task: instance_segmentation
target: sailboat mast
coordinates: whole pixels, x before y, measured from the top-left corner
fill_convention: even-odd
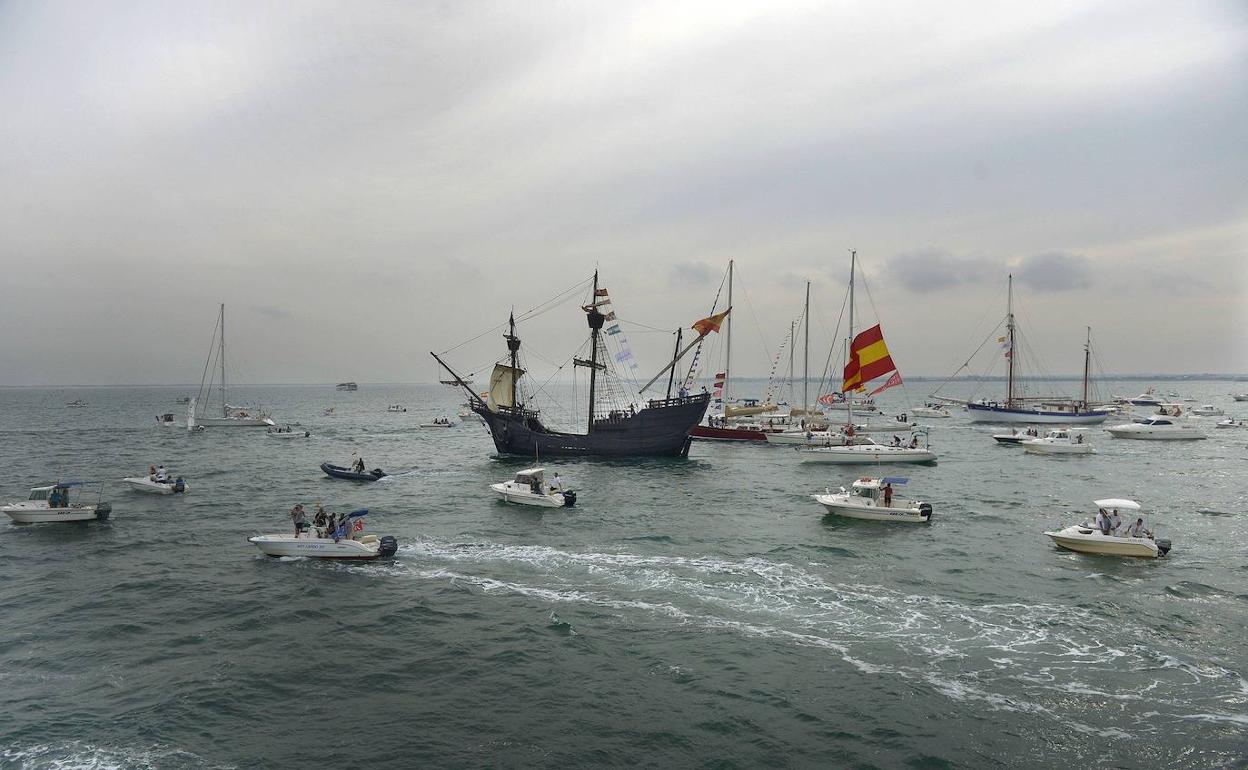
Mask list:
[[[224,303],[220,303],[220,354],[222,401],[222,418],[229,417],[228,411],[226,389],[226,370],[225,355],[226,351],[225,338]]]
[[[1082,409],[1088,410],[1089,396],[1090,356],[1090,327],[1087,327],[1087,335],[1085,343],[1085,356],[1083,380]]]
[[[851,250],[851,270],[849,284],[848,317],[848,336],[846,340],[846,365],[849,366],[849,356],[853,354],[850,345],[854,335],[854,300],[856,260],[856,250]],[[853,411],[852,406],[853,398],[852,391],[844,394],[847,408],[847,426],[853,427]]]
[[[1007,322],[1008,344],[1006,408],[1013,407],[1014,397],[1015,365],[1015,330],[1014,315],[1012,311],[1012,273],[1007,278]]]
[[[790,353],[789,358],[789,395],[790,411],[795,400],[794,371],[795,347],[795,321],[791,321],[790,328],[790,335],[788,345]]]
[[[725,419],[728,413],[732,332],[732,318],[730,313],[726,321],[726,345],[724,382],[721,395]],[[728,282],[727,305],[730,309],[734,303],[732,295],[733,285],[734,260],[730,260],[728,271]]]
[[[809,317],[810,287],[811,283],[807,280],[804,313],[805,335],[804,364],[803,397],[803,410],[805,415],[810,416],[809,389],[809,345],[810,337],[809,332],[810,324]]]
[[[599,337],[605,318],[598,310],[598,300],[599,278],[598,271],[595,270],[593,281],[593,293],[590,306],[587,310],[587,321],[591,331],[591,350],[588,419],[587,433],[593,433],[596,381],[597,371],[599,367],[598,358]]]
[[[682,341],[683,327],[679,327],[676,331],[676,342],[672,362],[672,366],[670,367],[669,380],[666,393],[666,399],[670,400],[672,388],[674,383],[675,367],[680,355],[680,349]]]
[[[513,409],[520,406],[517,397],[518,361],[518,351],[520,347],[520,341],[516,335],[514,316],[514,309],[509,316],[509,332],[507,336],[507,341],[510,357],[510,364],[512,369],[511,376],[511,398],[510,402]]]

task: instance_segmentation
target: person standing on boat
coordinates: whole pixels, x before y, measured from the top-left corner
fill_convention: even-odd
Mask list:
[[[302,504],[296,504],[292,509],[290,514],[294,525],[295,533],[295,537],[298,538],[302,532],[307,530],[308,525],[306,512]]]
[[[890,483],[885,483],[883,490],[884,503],[885,507],[891,507],[893,493],[893,489]]]
[[[562,492],[562,487],[563,485],[562,480],[558,472],[556,470],[551,481],[551,492]]]
[[[1098,508],[1098,512],[1095,521],[1096,528],[1104,535],[1108,535],[1110,531],[1110,525],[1109,518],[1104,508]]]
[[[1118,509],[1112,509],[1112,514],[1109,520],[1110,530],[1110,534],[1117,535],[1120,528],[1121,528],[1122,524]]]
[[[326,529],[329,525],[329,515],[325,510],[322,505],[318,503],[316,513],[314,517],[313,523],[317,531],[317,536],[321,538],[326,537]]]
[[[358,473],[363,473],[365,470],[365,463],[361,457],[357,457],[355,461],[352,466],[352,470]]]

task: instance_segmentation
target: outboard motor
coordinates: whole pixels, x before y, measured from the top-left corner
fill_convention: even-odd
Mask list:
[[[397,552],[398,544],[396,538],[392,536],[387,535],[381,537],[379,543],[379,555],[383,558],[387,558],[391,557]]]
[[[186,487],[183,477],[178,477],[175,481],[173,485],[173,493],[185,493]]]
[[[920,515],[930,522],[933,511],[933,507],[930,503],[922,502],[919,506]]]
[[[563,495],[564,507],[572,507],[576,504],[577,494],[573,491],[566,491],[562,493]]]
[[[371,475],[379,479],[387,475],[382,469],[376,468],[371,471]]]
[[[111,503],[105,502],[97,504],[95,511],[97,519],[101,521],[107,520],[111,512]],[[1168,540],[1167,542],[1167,548],[1168,546]]]
[[[1156,544],[1160,556],[1166,556],[1171,549],[1172,545],[1171,541],[1168,539],[1154,539],[1155,546]]]

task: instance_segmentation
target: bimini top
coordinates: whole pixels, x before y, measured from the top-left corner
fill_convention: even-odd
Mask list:
[[[1139,503],[1128,499],[1109,498],[1107,499],[1101,499],[1092,501],[1099,507],[1104,508],[1115,508],[1139,511],[1143,508]]]
[[[368,509],[358,509],[348,514],[348,518],[355,518],[364,516],[369,513]]]
[[[49,485],[35,487],[31,490],[50,490],[55,488],[64,489],[87,486],[98,485],[102,482],[79,480],[71,480]]]

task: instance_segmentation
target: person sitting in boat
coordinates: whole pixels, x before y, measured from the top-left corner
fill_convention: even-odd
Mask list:
[[[314,517],[313,522],[318,538],[323,538],[327,536],[326,530],[329,525],[329,520],[330,514],[324,509],[322,505],[318,503],[316,512]]]
[[[1119,530],[1122,526],[1122,521],[1118,509],[1114,508],[1109,519],[1110,532],[1108,534],[1117,535]]]
[[[1095,521],[1096,528],[1104,535],[1110,534],[1110,520],[1104,508],[1098,508],[1098,512]]]
[[[357,458],[351,467],[351,470],[358,473],[365,473],[365,463],[361,457],[357,457]]]
[[[1129,527],[1125,533],[1125,536],[1140,538],[1144,537],[1151,538],[1152,533],[1146,529],[1142,517],[1138,517],[1135,523]]]
[[[154,480],[158,483],[168,483],[168,474],[163,464],[157,468]]]
[[[298,538],[302,533],[308,529],[307,515],[303,505],[301,503],[295,505],[292,509],[290,514],[294,525],[295,537]]]
[[[919,443],[917,435],[912,437],[912,439],[908,447],[912,449],[916,449],[919,447]]]
[[[149,466],[149,479],[152,481],[156,481],[156,466]]]
[[[57,508],[61,506],[62,495],[59,487],[54,487],[48,497],[48,506],[51,508]]]
[[[562,492],[562,480],[558,472],[556,472],[551,480],[550,489],[551,493]]]

